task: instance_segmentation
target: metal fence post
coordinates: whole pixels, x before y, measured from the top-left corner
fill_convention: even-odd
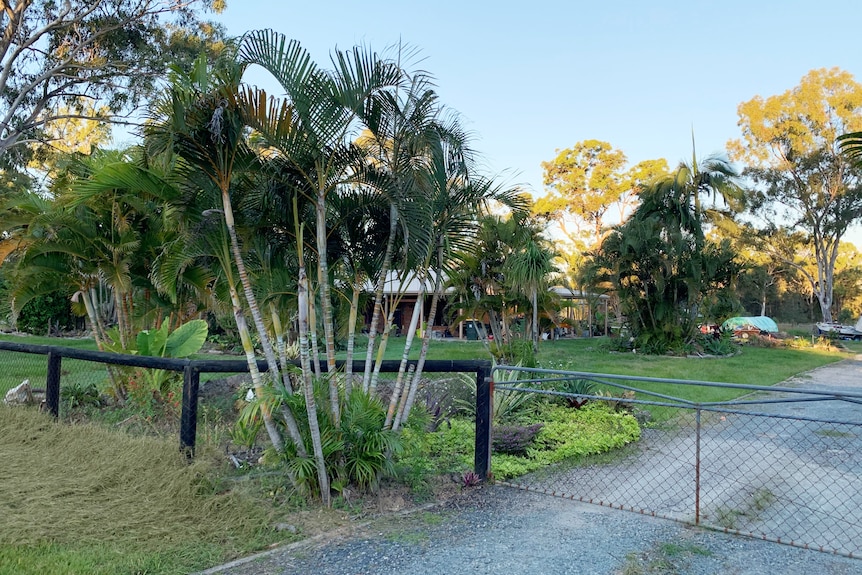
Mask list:
[[[476,421],[474,471],[483,482],[491,476],[491,433],[493,409],[493,381],[490,368],[482,367],[477,370]]]
[[[194,455],[195,446],[196,440],[196,423],[200,372],[197,368],[191,365],[186,365],[183,371],[183,381],[182,404],[180,427],[180,449],[190,460]]]
[[[696,424],[695,475],[695,524],[700,525],[700,492],[701,458],[700,454],[701,450],[701,410],[699,406],[695,410]]]
[[[62,355],[53,351],[49,351],[48,356],[46,387],[46,406],[48,411],[55,418],[59,418],[60,388],[61,366]]]

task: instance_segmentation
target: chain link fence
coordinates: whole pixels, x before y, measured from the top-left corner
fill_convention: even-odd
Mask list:
[[[496,393],[536,393],[604,403],[609,409],[630,411],[642,421],[640,440],[612,452],[559,464],[501,483],[523,489],[673,520],[714,529],[852,557],[862,557],[862,407],[862,394],[814,389],[776,388],[557,371],[521,370],[519,386],[497,386]],[[739,399],[700,403],[654,392],[655,384],[669,383],[692,392],[693,386],[737,388]],[[557,381],[591,382],[593,394],[559,392],[550,390]],[[698,393],[680,393],[692,397]]]

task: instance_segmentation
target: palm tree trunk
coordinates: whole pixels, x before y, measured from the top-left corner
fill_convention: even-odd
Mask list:
[[[300,354],[303,376],[303,388],[315,462],[317,470],[318,482],[322,501],[328,508],[331,504],[329,481],[325,464],[320,431],[317,415],[317,411],[310,366],[308,333],[309,329],[308,312],[309,308],[308,283],[304,265],[301,264],[299,271],[298,292]]]
[[[355,345],[356,327],[358,312],[359,299],[361,292],[361,278],[357,276],[354,282],[351,300],[350,314],[349,318],[347,347],[345,367],[345,396],[349,396],[352,390],[354,346]]]
[[[330,398],[330,409],[335,427],[340,426],[340,416],[338,382],[336,371],[335,344],[334,326],[330,291],[327,252],[327,232],[325,212],[325,190],[321,187],[318,191],[316,206],[316,231],[318,258],[318,277],[321,306],[323,314],[326,359],[327,363]]]
[[[397,412],[396,412],[391,429],[396,430],[400,427],[402,421],[404,421],[404,414],[408,401],[410,401],[410,386],[408,385],[401,395]],[[410,364],[407,370],[406,379],[408,382],[412,382],[415,371],[415,364]]]
[[[265,397],[265,393],[263,379],[257,367],[257,362],[247,323],[242,309],[237,291],[231,282],[229,289],[235,322],[240,335],[241,342],[247,361],[255,394],[262,401]],[[261,401],[261,411],[265,428],[276,451],[280,453],[284,451],[284,445],[279,431],[272,417],[269,406],[266,402]]]
[[[398,404],[401,398],[404,380],[404,376],[408,361],[410,349],[415,335],[423,303],[424,290],[421,287],[417,297],[417,302],[413,309],[411,320],[406,337],[398,374],[392,394],[384,425],[384,429],[391,428]],[[422,275],[420,281],[420,285],[424,286],[424,275]]]
[[[372,372],[374,364],[373,360],[377,331],[377,325],[380,320],[382,309],[382,303],[386,280],[391,264],[397,232],[398,213],[393,203],[390,208],[390,227],[388,240],[382,264],[375,288],[375,297],[366,353],[365,369],[363,377],[363,389],[368,392],[371,387]],[[388,323],[384,328],[384,334],[388,329]]]
[[[105,331],[95,310],[95,307],[89,294],[89,290],[86,288],[82,288],[79,292],[83,301],[87,314],[93,329],[93,334],[98,350],[103,351],[104,347],[103,343],[105,340]]]
[[[251,287],[250,279],[246,270],[235,228],[233,214],[229,196],[225,187],[223,187],[222,196],[225,221],[229,236],[234,263],[236,264],[248,306],[255,324],[268,366],[268,370],[273,384],[278,387],[283,387],[278,361],[273,350],[269,336],[262,319],[262,315]],[[281,412],[285,420],[285,424],[292,441],[296,447],[298,453],[304,453],[305,449],[296,419],[288,406],[283,403]],[[236,295],[237,302],[233,302],[234,307],[240,306],[238,293]],[[229,289],[235,291],[232,281]],[[232,301],[234,296],[232,292]],[[245,320],[243,315],[243,324]]]
[[[500,322],[496,310],[488,310],[489,321],[491,327],[491,331],[495,341],[497,341],[501,346],[503,341],[500,327]]]
[[[531,293],[532,315],[532,337],[533,351],[534,355],[538,353],[539,331],[538,316],[537,294],[537,290],[535,286],[531,286]]]
[[[322,371],[320,365],[320,356],[318,344],[317,329],[316,305],[314,293],[309,286],[309,299],[308,316],[310,349],[313,362],[312,367],[316,378],[322,377]]]
[[[293,393],[293,386],[288,373],[288,361],[286,355],[286,347],[281,320],[275,305],[271,301],[269,306],[273,330],[275,333],[278,355],[282,376],[283,385],[288,393]]]
[[[389,311],[386,318],[386,323],[377,352],[377,354],[369,388],[372,392],[376,389],[383,360],[393,325],[395,312],[401,301],[401,295],[391,301]]]
[[[99,350],[103,352],[106,338],[105,329],[97,313],[88,288],[83,287],[79,292],[82,299],[89,319],[92,326],[95,341]],[[108,378],[110,382],[111,388],[116,393],[118,401],[125,401],[126,397],[126,390],[124,385],[121,385],[115,372],[114,366],[108,365],[107,368]]]
[[[393,429],[397,430],[408,417],[412,408],[421,378],[428,351],[433,333],[429,327],[423,335],[420,353],[407,395],[407,399],[404,406],[393,423]],[[430,308],[429,315],[429,326],[433,321],[436,315],[438,303],[442,292],[442,272],[439,265],[435,271],[436,276]],[[438,262],[442,261],[443,250],[442,245],[438,247]]]

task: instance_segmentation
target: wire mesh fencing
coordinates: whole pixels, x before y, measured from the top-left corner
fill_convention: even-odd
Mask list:
[[[535,393],[603,404],[608,410],[624,410],[642,421],[640,438],[620,449],[567,461],[501,483],[523,489],[644,514],[758,538],[853,557],[862,557],[862,407],[862,394],[814,389],[774,388],[643,378],[624,380],[620,376],[539,370],[522,374],[530,386],[498,386],[496,393]],[[740,394],[748,392],[752,394],[725,401],[698,402],[655,391],[657,384],[673,384],[687,397],[696,397],[718,387]],[[618,393],[583,394],[549,391],[547,382],[587,379],[604,390],[616,389]]]

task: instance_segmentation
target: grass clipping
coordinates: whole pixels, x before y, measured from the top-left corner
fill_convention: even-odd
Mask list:
[[[212,480],[211,465],[199,459],[190,465],[180,453],[176,442],[164,438],[138,437],[92,425],[73,425],[56,423],[48,416],[33,410],[0,406],[0,518],[0,544],[35,545],[47,542],[84,544],[88,543],[133,542],[135,547],[164,546],[193,540],[215,542],[228,540],[240,534],[246,536],[267,525],[263,512],[231,493],[218,493]]]

